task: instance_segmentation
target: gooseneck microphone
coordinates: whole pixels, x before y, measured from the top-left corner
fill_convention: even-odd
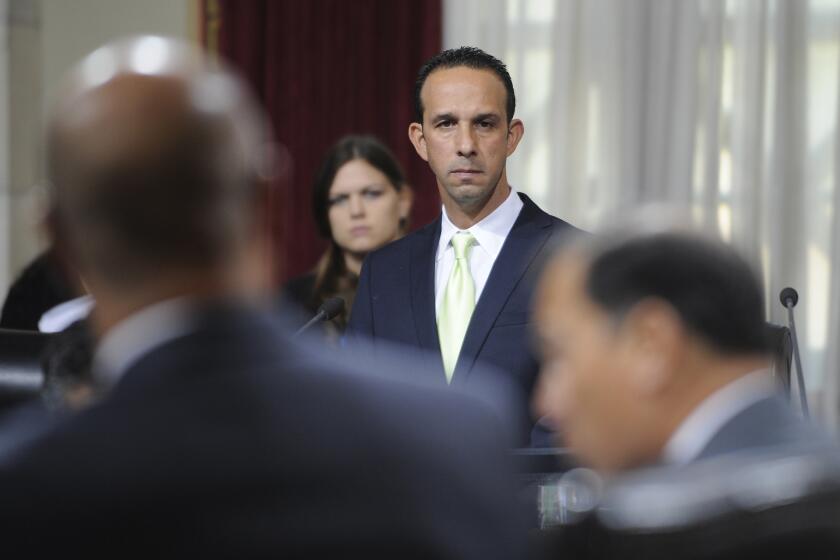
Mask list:
[[[782,304],[788,311],[788,321],[792,336],[793,348],[797,373],[798,391],[800,396],[801,408],[806,419],[810,417],[807,399],[803,372],[794,317],[793,309],[798,302],[798,294],[794,288],[790,287],[786,287],[780,293],[780,300]]]
[[[782,304],[785,308],[791,308],[796,306],[798,302],[798,294],[794,288],[790,287],[785,287],[780,293],[780,300]]]
[[[314,325],[322,321],[327,321],[332,319],[341,313],[345,308],[345,300],[340,297],[333,297],[324,301],[317,311],[315,315],[292,336],[297,337],[308,330]]]

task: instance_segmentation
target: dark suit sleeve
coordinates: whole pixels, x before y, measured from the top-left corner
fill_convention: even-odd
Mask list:
[[[354,340],[363,339],[372,339],[374,335],[374,326],[372,306],[371,279],[373,264],[373,256],[369,255],[365,259],[362,268],[356,294],[352,308],[349,321],[345,333],[347,342],[352,344]]]

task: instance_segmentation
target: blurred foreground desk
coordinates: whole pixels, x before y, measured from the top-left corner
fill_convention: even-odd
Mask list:
[[[572,519],[564,520],[532,533],[536,558],[589,559],[703,560],[840,559],[840,453],[835,449],[812,449],[788,449],[745,454],[700,462],[680,468],[662,467],[634,472],[611,481],[602,491],[596,505]]]

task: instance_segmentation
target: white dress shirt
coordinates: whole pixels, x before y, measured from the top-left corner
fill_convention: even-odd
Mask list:
[[[435,284],[435,295],[436,311],[440,308],[445,287],[455,262],[454,250],[450,242],[453,236],[460,231],[470,232],[475,237],[475,243],[469,252],[469,262],[470,272],[475,284],[475,295],[477,304],[492,269],[505,241],[524,205],[512,187],[509,195],[503,203],[490,214],[467,230],[461,230],[450,221],[444,207],[442,210],[441,233],[436,255]]]
[[[91,295],[85,295],[62,303],[46,311],[41,317],[38,324],[39,331],[45,333],[56,333],[62,331],[74,323],[88,316],[95,303]]]
[[[97,347],[93,362],[93,373],[99,382],[109,387],[117,383],[124,373],[143,356],[157,347],[189,331],[191,327],[189,319],[191,303],[190,298],[173,298],[144,308],[121,321],[107,332]]]
[[[662,457],[663,463],[673,465],[685,465],[694,460],[724,425],[738,414],[760,400],[773,395],[774,391],[772,378],[769,371],[762,369],[745,375],[733,381],[706,398],[681,424],[673,434],[663,450]]]

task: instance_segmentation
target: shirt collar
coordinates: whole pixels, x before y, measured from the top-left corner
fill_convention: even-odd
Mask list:
[[[765,368],[747,374],[729,383],[704,400],[680,425],[672,435],[662,452],[663,463],[675,465],[684,465],[694,460],[722,427],[739,413],[759,401],[773,394],[773,384],[769,373]]]
[[[95,303],[91,295],[85,295],[62,303],[46,311],[41,317],[38,324],[38,331],[46,333],[55,333],[63,331],[72,324],[87,317]]]
[[[441,232],[436,258],[439,262],[450,243],[451,239],[458,231],[468,231],[474,236],[477,245],[487,252],[492,259],[497,258],[507,236],[515,223],[524,204],[512,186],[509,195],[502,204],[486,217],[466,230],[461,230],[451,222],[444,207],[442,207]]]
[[[98,345],[94,356],[93,371],[98,381],[106,386],[113,386],[119,381],[123,374],[143,356],[155,348],[189,331],[189,309],[191,305],[190,298],[182,297],[166,300],[146,307],[124,319],[108,331]]]

